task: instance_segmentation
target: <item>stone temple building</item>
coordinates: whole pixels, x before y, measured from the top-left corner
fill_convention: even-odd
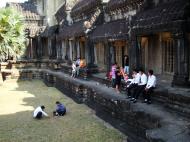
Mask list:
[[[156,142],[160,141],[167,142],[189,142],[190,136],[190,128],[189,124],[190,112],[190,22],[190,0],[73,0],[73,5],[69,5],[68,0],[32,0],[21,4],[13,3],[8,5],[21,9],[23,14],[27,13],[24,21],[29,24],[26,31],[30,40],[28,45],[27,60],[14,62],[12,68],[18,72],[9,71],[10,76],[19,79],[41,79],[48,87],[54,87],[70,97],[78,103],[83,103],[92,108],[96,112],[94,114],[105,120],[126,134],[130,141],[150,142]],[[157,85],[151,96],[153,105],[149,105],[141,103],[140,96],[136,104],[127,99],[126,88],[126,84],[122,80],[121,93],[110,87],[110,80],[105,76],[110,71],[112,63],[117,62],[119,66],[124,67],[124,55],[129,55],[130,76],[133,69],[143,68],[146,72],[152,68],[157,78]],[[80,75],[76,78],[71,78],[71,63],[79,57],[86,61],[86,66],[81,70]],[[7,71],[7,65],[3,66]],[[7,72],[4,72],[6,79]],[[33,15],[32,17],[27,15]]]
[[[30,29],[30,46],[28,49],[28,57],[32,59],[41,59],[52,60],[52,59],[61,63],[69,63],[79,57],[86,60],[88,70],[95,67],[97,72],[104,73],[109,72],[112,63],[117,62],[119,66],[124,66],[124,55],[129,55],[130,69],[139,68],[143,68],[146,70],[153,69],[156,75],[162,80],[168,82],[172,85],[180,85],[185,86],[189,85],[190,79],[190,15],[189,0],[103,0],[81,0],[75,1],[74,5],[68,7],[68,1],[62,0],[48,1],[42,0],[32,0],[22,4],[13,3],[8,5],[16,7],[18,10],[26,7],[24,12],[26,16],[26,22],[30,23],[27,29]],[[31,10],[26,10],[27,7]]]

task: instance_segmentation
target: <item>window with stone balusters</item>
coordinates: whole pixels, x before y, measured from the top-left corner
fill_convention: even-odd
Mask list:
[[[164,60],[163,64],[164,68],[164,72],[169,73],[173,73],[174,71],[174,52],[175,54],[174,47],[174,42],[172,38],[169,38],[163,41],[163,60]]]

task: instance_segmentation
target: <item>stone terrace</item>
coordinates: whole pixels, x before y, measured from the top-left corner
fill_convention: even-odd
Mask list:
[[[161,142],[159,141],[168,142],[189,142],[190,136],[189,134],[190,130],[189,125],[190,127],[189,117],[184,117],[179,113],[188,114],[184,116],[189,116],[189,109],[188,105],[190,101],[189,90],[181,89],[165,90],[163,94],[163,90],[159,92],[159,88],[155,91],[153,104],[149,105],[144,104],[139,102],[135,104],[126,99],[125,95],[118,94],[111,88],[99,82],[91,80],[75,79],[72,78],[67,74],[61,71],[53,70],[48,69],[48,63],[44,63],[43,68],[39,68],[39,65],[36,63],[30,63],[29,67],[25,66],[24,69],[20,62],[19,66],[23,68],[17,69],[12,69],[12,78],[16,77],[20,79],[43,79],[45,83],[49,86],[55,87],[69,96],[79,103],[84,103],[95,110],[97,115],[117,128],[129,136],[128,141],[137,142],[141,141],[148,142],[148,141],[155,142]],[[184,111],[183,113],[179,110],[181,109]],[[18,68],[18,64],[14,65]]]

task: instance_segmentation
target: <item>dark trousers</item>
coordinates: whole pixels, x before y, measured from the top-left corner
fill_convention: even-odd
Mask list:
[[[147,85],[138,85],[135,89],[133,98],[134,97],[136,99],[138,99],[139,95],[143,92],[146,86]]]
[[[36,119],[41,119],[42,117],[42,112],[38,112],[36,116]]]
[[[136,88],[137,86],[138,88],[138,84],[132,84],[128,87],[127,88],[127,95],[130,96],[131,96],[131,90]]]
[[[116,79],[112,79],[111,81],[112,85],[112,88],[116,88]]]
[[[151,87],[148,89],[143,91],[143,92],[144,99],[147,99],[147,101],[151,101],[151,93],[152,95],[154,88],[155,90],[155,87]]]
[[[53,114],[55,116],[64,116],[66,112],[66,110],[62,110],[64,111],[54,111]]]

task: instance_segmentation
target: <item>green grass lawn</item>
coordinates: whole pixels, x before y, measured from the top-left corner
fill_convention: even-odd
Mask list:
[[[0,86],[0,142],[123,142],[126,138],[125,136],[116,130],[106,124],[94,115],[94,111],[82,104],[77,104],[71,99],[67,97],[60,92],[54,88],[47,87],[40,81],[30,81],[16,82],[15,80],[11,80],[4,83],[3,86]],[[46,112],[50,115],[50,119],[37,120],[33,119],[32,116],[33,111],[37,106],[42,104],[46,106]],[[52,117],[52,112],[55,108],[55,103],[57,100],[64,103],[66,105],[68,112],[65,117]]]

